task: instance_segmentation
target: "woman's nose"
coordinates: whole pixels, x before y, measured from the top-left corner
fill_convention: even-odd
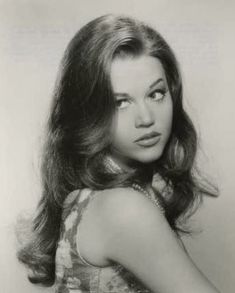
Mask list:
[[[144,102],[137,106],[136,111],[135,122],[135,126],[136,128],[143,127],[148,127],[154,124],[154,116],[151,110],[150,105],[146,105],[148,104]]]

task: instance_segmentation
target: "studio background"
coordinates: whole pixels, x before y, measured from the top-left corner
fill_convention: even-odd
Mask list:
[[[40,0],[36,1],[24,0],[0,0],[0,180],[1,184],[0,201],[0,289],[2,293],[22,292],[26,293],[41,292],[53,292],[53,289],[42,289],[27,282],[25,268],[18,263],[15,256],[16,244],[14,233],[14,226],[20,213],[34,208],[40,196],[40,178],[39,173],[40,151],[43,140],[44,129],[59,63],[67,43],[80,27],[95,17],[108,13],[124,13],[146,21],[159,31],[171,45],[180,63],[183,77],[186,108],[191,116],[198,130],[200,139],[199,166],[219,185],[221,195],[218,199],[205,199],[204,204],[191,221],[196,232],[192,238],[185,238],[185,244],[198,266],[223,293],[233,293],[235,286],[234,272],[235,268],[235,200],[234,193],[235,181],[234,177],[235,171],[235,99],[234,95],[235,75],[235,23],[234,16],[235,6],[234,1],[192,0],[165,1],[161,0],[124,0],[114,1],[68,0],[52,1]]]

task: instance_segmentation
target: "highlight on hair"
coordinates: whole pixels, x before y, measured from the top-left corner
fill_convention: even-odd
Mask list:
[[[193,170],[197,147],[197,137],[193,124],[183,108],[182,101],[182,83],[178,65],[173,52],[161,35],[146,24],[125,16],[106,15],[95,19],[83,27],[74,37],[69,44],[64,55],[54,94],[48,125],[41,172],[42,176],[43,190],[42,196],[38,206],[37,214],[32,223],[31,237],[18,253],[19,260],[27,265],[31,271],[29,278],[31,282],[49,286],[54,283],[55,273],[55,255],[57,242],[59,237],[62,206],[67,195],[73,190],[86,187],[94,189],[102,189],[120,186],[130,186],[134,181],[143,183],[153,175],[153,169],[164,178],[173,191],[172,197],[167,201],[159,194],[166,210],[166,218],[173,229],[177,232],[183,230],[177,221],[182,215],[186,215],[192,209],[202,193],[213,195],[209,185],[198,183],[194,176]],[[164,69],[173,101],[173,123],[171,135],[161,158],[152,166],[143,172],[137,170],[130,174],[113,174],[107,171],[104,163],[110,147],[110,128],[115,111],[115,105],[110,78],[110,66],[114,58],[135,58],[142,55],[148,55],[159,59]]]

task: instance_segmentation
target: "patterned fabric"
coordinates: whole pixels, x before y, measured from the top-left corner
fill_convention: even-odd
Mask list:
[[[95,192],[88,189],[73,191],[67,198],[64,204],[64,208],[62,217],[61,234],[56,253],[56,270],[55,293],[125,293],[138,293],[136,292],[146,293],[150,292],[135,277],[135,276],[119,264],[114,263],[113,265],[105,267],[99,267],[93,266],[85,262],[80,255],[76,245],[77,231],[83,214],[89,202],[94,196]]]

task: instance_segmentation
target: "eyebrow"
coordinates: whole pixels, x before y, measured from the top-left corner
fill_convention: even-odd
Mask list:
[[[159,83],[163,81],[163,78],[160,78],[158,79],[152,83],[149,87],[149,89],[151,89],[157,85]]]
[[[165,81],[161,78],[160,78],[158,79],[152,83],[149,87],[150,90],[155,87],[155,86],[161,82]],[[118,92],[113,94],[116,96],[118,96],[126,98],[130,97],[130,95],[126,93],[124,93]]]

